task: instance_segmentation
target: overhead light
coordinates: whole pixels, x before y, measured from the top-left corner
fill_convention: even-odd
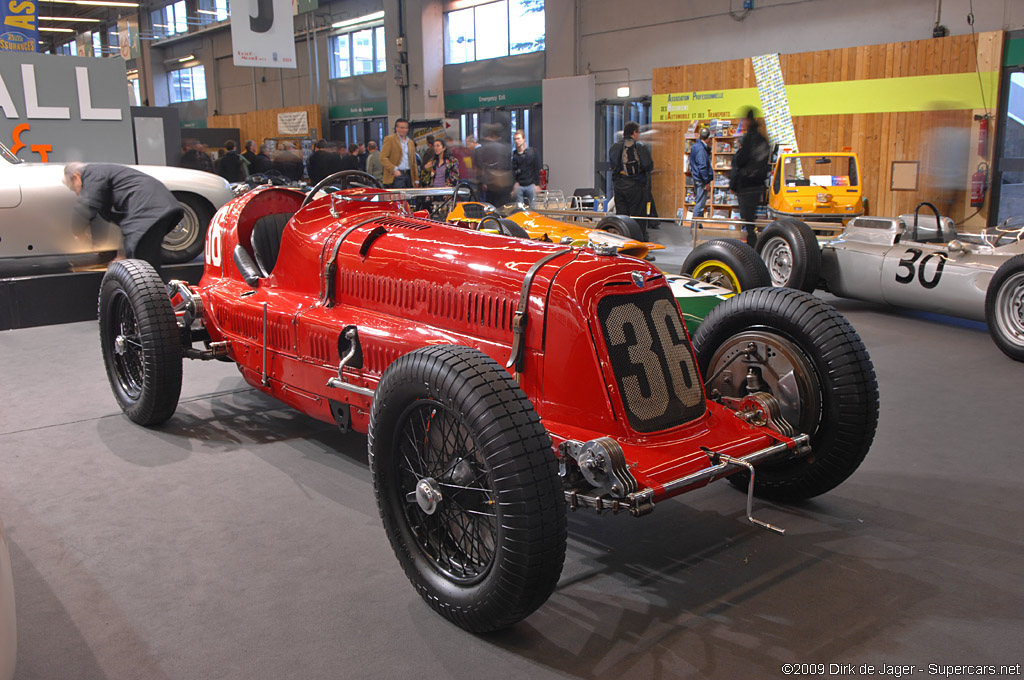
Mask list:
[[[134,75],[137,76],[138,72],[138,69],[133,69],[126,71],[126,76],[130,77]]]
[[[49,32],[76,33],[73,29],[68,28],[52,27],[47,27],[39,26],[37,30],[40,31]]]
[[[627,84],[627,86],[622,86],[617,89],[617,96],[621,98],[630,97],[630,88]]]
[[[176,60],[180,63],[181,63],[193,60],[195,60],[195,58],[194,54],[189,54]]]
[[[217,11],[200,9],[197,9],[197,13],[212,15],[216,16],[218,13]]]
[[[36,18],[41,21],[56,21],[98,23],[102,20],[92,18],[78,17],[67,17],[55,16],[51,17],[47,16],[40,16]]]
[[[110,0],[49,0],[50,2],[55,3],[92,6],[125,7],[139,7],[139,3],[133,2],[126,2]]]
[[[386,16],[384,11],[379,11],[374,13],[351,19],[340,21],[332,24],[332,28],[339,28],[356,25],[357,24],[366,23],[382,19]]]

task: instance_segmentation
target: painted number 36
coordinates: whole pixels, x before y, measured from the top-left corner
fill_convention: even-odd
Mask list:
[[[635,304],[629,303],[616,306],[609,313],[606,323],[610,344],[614,347],[628,344],[628,355],[636,373],[623,378],[626,406],[637,417],[643,420],[650,420],[666,413],[670,400],[670,392],[685,406],[692,407],[703,398],[692,355],[685,339],[685,332],[676,307],[671,301],[664,299],[656,301],[649,317]],[[654,350],[655,337],[662,348],[660,353]],[[632,328],[632,333],[627,335],[626,328]],[[641,384],[642,374],[646,388]]]
[[[936,288],[941,278],[947,256],[945,252],[933,252],[922,258],[923,251],[917,248],[909,248],[897,265],[896,282],[903,284],[911,284],[916,277],[922,287],[929,289]],[[926,266],[932,258],[937,258],[936,269],[929,279],[926,273]],[[917,263],[920,258],[920,264]]]

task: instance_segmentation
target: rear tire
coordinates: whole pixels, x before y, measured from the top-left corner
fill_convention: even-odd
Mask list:
[[[786,287],[811,292],[817,287],[821,269],[821,253],[814,233],[806,223],[791,217],[783,217],[772,222],[759,236],[756,246],[756,250],[768,268],[773,286]]]
[[[712,239],[701,244],[692,250],[684,262],[681,273],[697,279],[738,293],[748,289],[771,286],[771,279],[765,264],[758,256],[756,251],[741,241],[734,239]]]
[[[116,400],[124,413],[135,423],[146,426],[162,423],[173,415],[179,399],[182,379],[182,341],[171,302],[162,279],[148,262],[140,260],[121,260],[111,264],[102,280],[98,308],[101,346],[107,375]]]
[[[204,199],[198,196],[181,192],[174,192],[175,197],[184,211],[184,216],[175,228],[165,236],[162,245],[162,258],[164,264],[177,264],[191,261],[203,253],[206,233],[214,212],[211,205]]]
[[[603,231],[617,234],[630,239],[643,242],[646,241],[642,227],[635,220],[628,216],[624,215],[610,215],[603,218],[598,224],[596,228]]]
[[[838,311],[809,293],[782,288],[763,288],[746,292],[722,302],[709,313],[692,340],[707,391],[716,390],[726,397],[745,397],[748,373],[753,371],[762,384],[760,390],[770,392],[779,400],[783,416],[799,431],[810,435],[811,453],[795,460],[759,465],[756,470],[754,491],[759,497],[788,501],[807,499],[829,491],[849,477],[859,466],[871,445],[877,425],[879,404],[878,388],[872,362],[858,334]],[[729,476],[730,482],[745,491],[750,477],[744,472]],[[754,353],[746,355],[752,342]]]
[[[1024,361],[1024,254],[1012,257],[1001,265],[991,280],[987,290],[985,307],[986,319],[990,334],[1001,351],[1015,361]]]
[[[566,549],[567,525],[565,501],[550,440],[530,402],[514,380],[494,360],[473,348],[433,345],[402,356],[386,370],[377,389],[369,424],[369,456],[378,508],[391,545],[410,582],[429,606],[457,625],[471,632],[486,632],[509,627],[532,613],[550,597],[560,576]]]

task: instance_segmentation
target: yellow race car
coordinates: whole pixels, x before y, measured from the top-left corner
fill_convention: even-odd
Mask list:
[[[455,202],[454,207],[445,215],[445,222],[472,229],[495,230],[507,235],[541,241],[569,244],[579,246],[591,243],[601,246],[615,247],[619,253],[643,259],[652,259],[650,251],[663,249],[664,246],[642,240],[642,229],[633,218],[622,215],[610,215],[603,217],[594,229],[556,220],[513,203],[498,209],[486,202],[474,201]]]
[[[862,186],[857,155],[852,152],[834,152],[830,153],[784,153],[779,156],[775,165],[769,195],[768,210],[769,218],[794,217],[807,221],[845,222],[864,213]]]

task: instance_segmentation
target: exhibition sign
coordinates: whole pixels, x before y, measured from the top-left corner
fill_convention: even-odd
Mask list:
[[[984,108],[984,102],[996,102],[998,71],[931,75],[787,85],[786,89],[791,116],[811,116],[924,111],[976,109]],[[743,115],[747,107],[760,107],[759,90],[755,87],[722,90],[661,94],[652,96],[653,122],[680,121],[711,118],[737,118]]]
[[[36,13],[37,3],[29,0],[4,0],[2,10],[3,22],[0,26],[0,50],[22,52],[37,52],[38,38],[37,17]]]
[[[297,111],[293,112],[282,112],[277,114],[278,128],[278,135],[283,136],[303,136],[309,134],[308,117],[306,111]]]
[[[22,52],[5,56],[0,62],[0,139],[20,158],[27,161],[93,161],[133,163],[135,157],[123,60],[99,59]]]
[[[135,59],[139,57],[140,50],[139,43],[139,32],[137,19],[132,18],[122,18],[117,21],[119,50],[121,57],[126,60]]]
[[[291,0],[235,0],[230,7],[230,22],[234,65],[241,66],[283,68],[297,68],[295,52],[293,8]]]

